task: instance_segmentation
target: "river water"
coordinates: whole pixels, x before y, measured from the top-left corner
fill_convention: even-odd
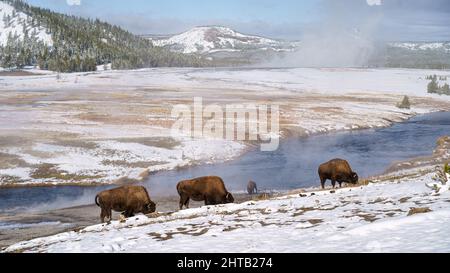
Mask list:
[[[217,175],[222,177],[231,191],[243,191],[249,179],[257,182],[260,190],[287,190],[320,185],[317,173],[318,166],[324,162],[337,157],[347,159],[361,178],[381,173],[393,162],[431,154],[436,145],[436,140],[441,136],[450,134],[450,111],[419,116],[405,122],[396,124],[388,128],[336,133],[283,140],[278,150],[274,152],[261,152],[257,149],[250,151],[241,157],[233,161],[217,164],[196,166],[179,170],[159,172],[151,175],[148,181],[144,183],[150,190],[150,195],[177,195],[175,185],[179,180],[208,175]],[[12,189],[0,189],[0,213],[27,210],[40,211],[87,204],[92,204],[96,193],[110,187],[92,187],[61,186],[55,187],[20,188]]]

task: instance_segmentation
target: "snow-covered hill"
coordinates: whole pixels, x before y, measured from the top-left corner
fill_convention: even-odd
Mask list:
[[[209,54],[220,52],[240,52],[248,50],[272,50],[278,52],[292,51],[296,49],[301,50],[301,42],[295,41],[285,41],[277,40],[251,35],[246,35],[235,31],[227,27],[219,26],[208,26],[204,27],[196,27],[190,30],[175,36],[148,36],[147,38],[153,41],[154,45],[168,48],[174,51],[188,54],[192,53]],[[393,42],[386,45],[393,48],[398,48],[410,51],[427,51],[425,50],[450,52],[450,42]]]
[[[149,37],[156,46],[166,47],[174,51],[188,54],[195,53],[206,54],[220,52],[239,52],[247,50],[263,50],[284,51],[289,51],[294,48],[294,44],[286,42],[255,36],[242,34],[226,27],[216,26],[209,26],[207,27],[197,27],[181,34],[166,38],[161,39],[156,37],[154,38]]]
[[[45,27],[39,26],[36,20],[24,13],[16,10],[15,8],[6,2],[0,1],[0,46],[6,46],[9,37],[13,38],[15,35],[19,40],[23,40],[27,36],[31,39],[35,41],[39,41],[43,42],[49,46],[53,45],[52,37],[50,33]]]

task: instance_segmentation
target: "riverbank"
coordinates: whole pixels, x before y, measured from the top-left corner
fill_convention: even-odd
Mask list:
[[[89,226],[100,223],[100,209],[95,205],[85,205],[83,206],[70,207],[61,209],[44,211],[33,211],[8,214],[4,214],[0,215],[0,250],[6,247],[21,241],[42,237],[54,235],[59,233],[82,229]],[[163,213],[170,213],[179,209],[179,196],[156,196],[151,198],[157,205],[158,212]],[[259,196],[249,196],[245,194],[235,194],[236,203],[240,203],[248,201]],[[190,207],[195,208],[201,207],[204,203],[192,201]],[[119,219],[119,213],[113,212],[113,219]]]
[[[197,208],[165,214],[132,217],[124,222],[114,221],[109,225],[94,225],[83,229],[18,243],[6,248],[6,252],[173,252],[181,253],[204,252],[345,252],[448,252],[450,248],[450,240],[447,235],[450,212],[450,192],[447,185],[437,191],[426,184],[435,183],[430,174],[411,179],[396,180],[364,186],[322,191],[312,191],[273,198],[266,200]]]
[[[395,123],[407,120],[416,115],[438,111],[450,111],[450,99],[444,96],[426,94],[427,76],[438,72],[432,70],[382,69],[253,69],[148,69],[133,71],[107,71],[95,73],[84,73],[7,77],[0,77],[0,128],[2,132],[0,139],[0,187],[15,187],[68,185],[115,184],[144,181],[151,172],[205,164],[225,162],[243,155],[248,148],[248,144],[232,141],[200,139],[193,140],[171,135],[171,127],[175,121],[170,112],[175,104],[192,105],[194,97],[202,97],[205,105],[214,103],[220,105],[254,103],[280,106],[280,121],[281,137],[295,137],[342,131],[388,127]],[[401,101],[404,95],[409,95],[412,102],[412,110],[396,108],[396,104]],[[439,71],[440,74],[450,76],[449,71]]]

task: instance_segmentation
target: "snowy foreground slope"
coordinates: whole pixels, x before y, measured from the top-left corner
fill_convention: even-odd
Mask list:
[[[432,182],[432,173],[409,180],[373,184],[363,187],[339,189],[334,194],[328,190],[291,195],[270,200],[192,209],[166,214],[154,215],[151,219],[144,216],[133,217],[124,223],[114,222],[109,225],[100,225],[92,226],[76,232],[70,232],[16,244],[7,248],[5,252],[446,252],[450,251],[450,225],[450,195],[447,184],[439,194],[425,185]]]

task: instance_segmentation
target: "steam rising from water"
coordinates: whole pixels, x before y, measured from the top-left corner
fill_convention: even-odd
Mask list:
[[[356,67],[367,66],[368,62],[375,52],[377,45],[375,33],[381,23],[382,15],[377,6],[381,4],[381,1],[373,1],[365,3],[364,1],[345,0],[343,1],[324,1],[323,6],[324,14],[321,20],[305,29],[298,50],[270,63],[270,65],[278,66],[299,67]],[[363,8],[353,9],[355,5],[362,5]],[[353,10],[363,11],[357,13]]]

